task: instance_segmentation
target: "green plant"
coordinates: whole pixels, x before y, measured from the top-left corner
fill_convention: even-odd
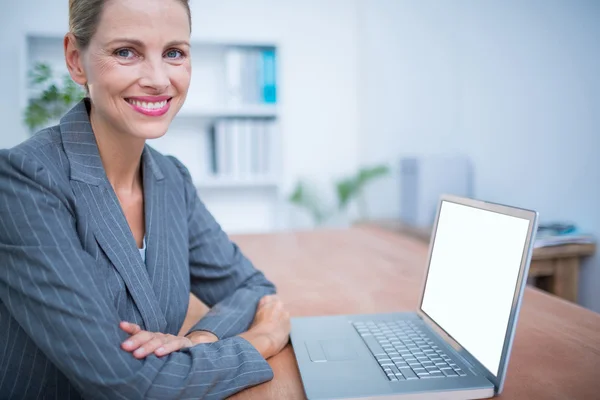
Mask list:
[[[364,195],[364,190],[367,185],[378,178],[385,176],[389,173],[389,168],[383,164],[379,166],[369,167],[363,167],[353,176],[341,180],[336,183],[337,194],[338,198],[338,206],[340,210],[345,210],[350,202],[356,198],[361,218],[366,218],[367,211],[366,202]]]
[[[37,63],[29,73],[30,87],[40,94],[36,97],[29,99],[28,105],[25,111],[24,120],[28,128],[32,131],[42,127],[49,122],[62,116],[74,104],[79,101],[85,96],[85,92],[73,81],[68,74],[64,74],[61,79],[61,83],[57,84],[53,74],[52,68],[47,63]]]
[[[363,167],[358,170],[356,174],[339,180],[335,182],[335,190],[337,198],[337,206],[328,206],[324,204],[322,198],[316,194],[316,190],[304,181],[299,181],[288,200],[293,204],[306,210],[311,216],[317,225],[321,225],[330,218],[337,212],[345,212],[352,201],[356,199],[360,218],[364,220],[367,216],[366,201],[364,197],[364,191],[366,186],[375,180],[384,176],[390,172],[389,167],[385,165],[379,165],[371,167]]]
[[[326,210],[321,201],[317,195],[315,190],[307,183],[303,181],[299,181],[289,198],[289,201],[297,206],[305,209],[312,217],[316,224],[320,225],[326,220],[329,214],[329,210]]]

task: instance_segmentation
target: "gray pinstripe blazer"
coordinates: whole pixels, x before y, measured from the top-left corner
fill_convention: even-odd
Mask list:
[[[62,118],[59,125],[42,131],[15,148],[0,151],[0,399],[78,399],[174,399],[223,398],[243,389],[272,379],[272,369],[251,344],[236,335],[246,330],[252,322],[259,297],[276,292],[275,288],[248,260],[228,238],[197,196],[188,171],[176,158],[164,156],[146,145],[142,157],[147,246],[147,260],[144,264],[116,196],[106,177],[89,120],[86,101],[82,101]],[[150,331],[177,334],[185,318],[190,290],[212,309],[193,329],[211,331],[222,340],[215,343],[198,345],[161,358],[152,355],[139,361],[119,346],[128,337],[118,326],[121,320],[135,322]]]

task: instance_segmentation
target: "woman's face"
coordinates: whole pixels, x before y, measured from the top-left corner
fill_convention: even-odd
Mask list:
[[[118,133],[144,139],[156,138],[165,134],[170,123],[183,104],[189,87],[191,73],[190,50],[190,28],[186,8],[177,0],[112,0],[106,2],[96,32],[92,38],[89,46],[81,55],[81,64],[93,106],[94,119]]]

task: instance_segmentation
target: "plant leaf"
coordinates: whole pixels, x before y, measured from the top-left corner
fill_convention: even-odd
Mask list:
[[[389,173],[389,168],[385,164],[372,167],[364,167],[359,170],[355,176],[350,177],[337,181],[336,185],[338,200],[338,207],[343,211],[351,201],[360,195],[366,185],[370,182]]]
[[[358,174],[358,181],[361,187],[365,185],[370,181],[388,174],[390,169],[385,165],[377,165],[379,166],[361,168]]]
[[[317,224],[321,224],[326,219],[327,213],[324,208],[314,190],[314,189],[311,190],[305,182],[299,181],[296,185],[295,189],[289,197],[289,201],[297,206],[306,210],[311,216]]]
[[[37,63],[29,73],[30,82],[32,86],[38,86],[46,82],[52,78],[52,72],[51,68],[48,64],[44,63]]]
[[[359,188],[359,186],[356,178],[352,177],[341,180],[336,183],[336,187],[338,199],[338,207],[342,210],[346,208],[349,203],[356,194]]]

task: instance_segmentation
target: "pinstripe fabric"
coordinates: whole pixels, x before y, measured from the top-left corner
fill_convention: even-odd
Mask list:
[[[106,177],[89,121],[86,102],[82,101],[63,117],[58,126],[43,131],[11,150],[0,150],[0,399],[172,399],[224,398],[245,388],[272,379],[272,370],[254,347],[237,335],[247,329],[253,318],[259,298],[275,292],[275,288],[244,256],[228,238],[197,196],[188,171],[176,158],[163,156],[148,146],[143,150],[142,161],[147,241],[146,264],[142,259],[117,198]],[[136,322],[146,330],[177,334],[185,318],[190,290],[212,309],[192,330],[208,330],[222,339],[215,343],[198,345],[161,358],[152,355],[139,361],[119,347],[128,336],[118,328],[119,320]]]

